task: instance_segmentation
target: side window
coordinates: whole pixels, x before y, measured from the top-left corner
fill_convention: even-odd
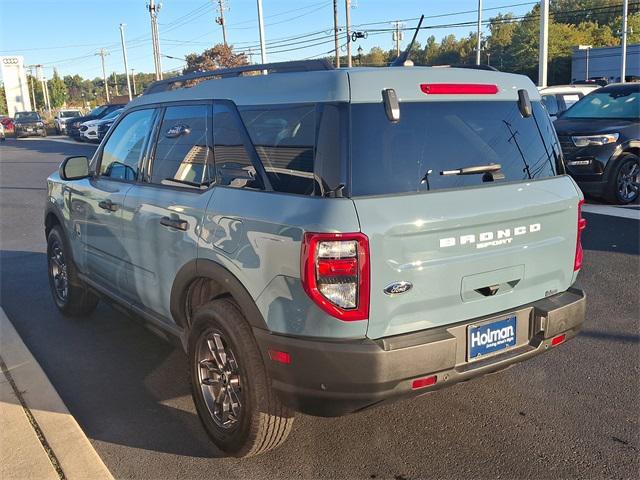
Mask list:
[[[230,104],[223,102],[215,102],[213,112],[213,130],[215,162],[219,184],[239,188],[263,188],[261,182],[247,150],[248,141],[240,119],[235,109]]]
[[[316,109],[315,105],[284,107],[247,107],[241,108],[241,115],[257,152],[263,164],[274,191],[310,195],[320,189],[315,185],[314,166],[314,152],[316,132]]]
[[[542,95],[541,99],[543,104],[547,110],[549,115],[557,115],[560,110],[557,99],[555,94],[550,94],[546,95]]]
[[[109,138],[103,149],[99,175],[116,179],[133,181],[137,179],[139,165],[145,150],[153,119],[155,110],[151,109],[133,111],[126,115]]]
[[[150,179],[151,183],[166,185],[199,187],[211,184],[215,178],[213,170],[213,153],[209,139],[210,126],[211,122],[208,105],[181,105],[167,108],[160,126]]]

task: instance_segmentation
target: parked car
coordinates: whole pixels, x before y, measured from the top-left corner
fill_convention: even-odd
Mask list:
[[[635,201],[638,197],[640,181],[640,83],[612,84],[602,88],[582,99],[561,115],[554,124],[561,143],[567,170],[586,194],[604,198],[610,202],[618,204],[625,204]]]
[[[79,130],[82,141],[93,142],[97,143],[99,140],[98,129],[100,124],[105,123],[105,122],[111,124],[120,114],[121,110],[122,112],[123,105],[122,108],[114,110],[110,113],[102,118],[103,119],[92,120],[85,122],[81,125]]]
[[[56,133],[60,134],[65,132],[67,123],[75,118],[80,117],[82,114],[80,110],[76,109],[69,109],[67,110],[60,110],[56,115],[54,119]]]
[[[560,113],[564,112],[583,97],[600,88],[597,84],[590,84],[588,85],[560,85],[541,88],[539,86],[539,91],[544,105],[552,119],[555,120]]]
[[[9,117],[5,116],[3,116],[0,120],[0,124],[2,124],[5,130],[5,133],[13,132],[13,119]]]
[[[157,329],[179,338],[187,353],[194,403],[207,433],[219,448],[233,456],[253,456],[281,445],[290,432],[295,411],[322,416],[341,416],[392,400],[419,395],[507,367],[559,346],[577,334],[585,317],[585,294],[573,286],[582,264],[582,193],[563,169],[560,147],[535,85],[525,76],[488,71],[451,68],[407,67],[336,69],[323,60],[222,69],[156,82],[123,111],[92,158],[69,156],[49,179],[45,223],[50,288],[56,305],[65,315],[89,315],[101,296],[135,312]],[[253,69],[257,75],[238,76]]]
[[[121,109],[124,105],[120,104],[106,104],[95,108],[87,115],[79,117],[76,117],[71,121],[67,123],[67,135],[78,141],[82,141],[80,133],[80,128],[83,123],[89,121],[103,118],[110,113],[115,110]]]
[[[570,83],[573,85],[591,85],[604,86],[608,85],[609,81],[606,77],[590,77],[589,79],[583,80],[575,80]]]
[[[33,136],[36,135],[44,137],[47,135],[45,123],[38,113],[34,111],[26,111],[22,112],[16,112],[13,122],[14,130],[14,137],[17,139],[23,137]]]
[[[4,126],[1,122],[0,124],[0,141],[4,142],[6,140]]]

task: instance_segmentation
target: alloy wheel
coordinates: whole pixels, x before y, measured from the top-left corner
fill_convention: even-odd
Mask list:
[[[633,201],[638,195],[640,187],[640,166],[638,162],[632,162],[628,162],[621,167],[618,177],[618,194],[621,200],[628,202]]]
[[[56,240],[51,246],[49,256],[50,274],[53,281],[54,290],[57,298],[62,302],[66,302],[69,290],[68,271],[67,266],[62,249],[59,243]]]
[[[235,355],[221,332],[216,330],[212,330],[203,334],[200,339],[197,351],[197,363],[198,378],[203,398],[211,417],[217,426],[224,429],[232,429],[239,423],[242,412],[242,389],[239,370]]]

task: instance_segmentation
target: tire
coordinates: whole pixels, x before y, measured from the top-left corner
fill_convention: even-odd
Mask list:
[[[236,304],[231,299],[219,299],[206,304],[199,308],[194,315],[188,341],[189,370],[193,399],[199,416],[207,433],[215,445],[226,454],[238,457],[248,457],[264,453],[281,445],[289,435],[294,421],[294,413],[282,404],[270,385],[270,380],[251,329]],[[215,411],[221,405],[215,401],[228,399],[231,403],[231,414]],[[224,351],[224,356],[217,356],[214,352]],[[226,372],[222,375],[216,374],[222,370]],[[204,379],[211,382],[205,385]]]
[[[79,278],[63,233],[59,226],[54,226],[47,237],[47,254],[49,281],[51,292],[56,306],[65,316],[84,316],[92,313],[95,309],[99,300]]]
[[[622,205],[630,203],[634,201],[638,198],[640,187],[640,158],[632,154],[625,154],[617,160],[609,180],[605,194],[605,199],[610,203]]]

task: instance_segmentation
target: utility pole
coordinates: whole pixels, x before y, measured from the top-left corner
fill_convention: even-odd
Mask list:
[[[481,31],[482,25],[482,0],[478,0],[477,30],[476,43],[476,65],[481,65],[481,45],[482,29]]]
[[[548,32],[549,10],[549,0],[540,0],[540,30],[539,53],[539,70],[538,87],[547,87],[547,72],[548,50]]]
[[[49,100],[48,87],[46,79],[43,74],[42,65],[36,65],[36,73],[39,78],[43,92],[43,98],[45,105],[46,110],[49,115],[51,112],[50,104]]]
[[[116,72],[114,71],[112,75],[113,75],[114,84],[115,96],[119,96],[118,86],[118,82]]]
[[[110,101],[108,86],[105,65],[104,57],[109,54],[109,52],[103,48],[102,48],[96,52],[95,55],[99,55],[101,58],[103,77],[105,91],[106,99],[107,103],[111,102]]]
[[[345,0],[346,18],[346,27],[347,49],[347,67],[350,68],[352,67],[351,46],[351,41],[350,34],[351,36],[350,25],[350,16],[351,0]]]
[[[589,52],[592,47],[592,45],[579,45],[577,50],[585,50],[585,80],[589,80]]]
[[[259,25],[260,46],[261,52],[261,63],[266,65],[267,61],[267,54],[265,41],[264,26],[263,13],[262,4],[262,0],[257,0],[257,5]]]
[[[127,82],[127,89],[130,102],[133,98],[129,76],[129,72],[127,56],[125,40],[124,31],[124,24],[121,23],[120,26],[121,42],[122,46],[124,63],[126,80]]]
[[[33,69],[32,71],[33,66],[29,65],[31,66],[28,66],[29,72],[29,79],[31,91],[31,96],[33,103],[33,110],[37,110],[37,107],[35,93],[33,83]]]
[[[135,80],[135,71],[132,67],[131,72],[131,77],[133,85],[133,94],[134,96],[137,95],[137,92]]]
[[[160,48],[157,21],[157,16],[162,5],[155,5],[154,0],[149,0],[149,4],[147,6],[150,16],[151,26],[151,33],[155,68],[156,80],[162,80],[162,72]]]
[[[622,35],[621,65],[621,71],[620,80],[623,84],[625,82],[626,72],[626,65],[627,45],[628,23],[628,0],[624,0],[623,7]]]
[[[215,18],[216,23],[222,27],[223,38],[223,42],[226,47],[227,43],[226,26],[224,16],[224,12],[229,9],[225,4],[225,0],[217,0],[218,4],[219,17]]]
[[[402,24],[398,21],[395,21],[395,29],[392,35],[392,39],[395,41],[396,49],[396,56],[399,57],[400,55],[400,43],[403,39],[403,33],[400,28],[404,28],[404,24]]]
[[[333,0],[334,29],[335,54],[335,60],[336,68],[340,68],[340,61],[339,42],[339,38],[338,15],[338,0]]]

